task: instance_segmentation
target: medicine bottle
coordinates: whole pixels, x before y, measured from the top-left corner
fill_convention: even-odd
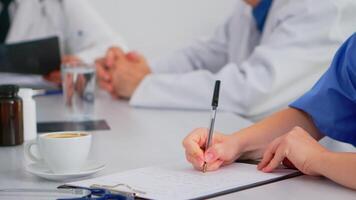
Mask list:
[[[23,129],[23,107],[21,98],[18,95],[19,87],[15,85],[0,85],[0,146],[11,146],[18,145],[22,144],[24,140]]]
[[[36,104],[33,98],[34,94],[34,90],[27,88],[20,88],[18,95],[22,99],[23,111],[23,119],[24,137],[24,141],[28,141],[31,140],[36,139],[37,135],[37,131],[36,112]]]

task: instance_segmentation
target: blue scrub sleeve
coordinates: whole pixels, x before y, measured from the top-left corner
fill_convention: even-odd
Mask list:
[[[340,141],[349,143],[356,146],[356,33],[343,44],[336,54],[330,67],[327,71],[309,92],[308,92],[289,106],[303,111],[310,115],[320,132],[332,138]]]

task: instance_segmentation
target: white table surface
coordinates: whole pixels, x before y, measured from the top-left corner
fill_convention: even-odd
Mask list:
[[[99,93],[96,105],[96,118],[106,120],[111,128],[111,131],[99,131],[93,132],[93,139],[91,159],[99,160],[106,163],[106,168],[95,176],[99,176],[131,169],[174,162],[184,159],[184,152],[181,143],[182,139],[193,129],[199,127],[205,127],[209,124],[210,112],[143,109],[129,107],[127,102],[123,101],[112,100],[107,94]],[[219,197],[218,199],[312,199],[356,199],[356,192],[342,187],[326,179],[303,176],[263,186]],[[34,176],[24,170],[29,161],[23,156],[23,145],[14,147],[0,147],[0,188],[55,188],[63,183],[59,182],[48,181]],[[37,107],[37,120],[42,122],[47,121],[60,121],[65,120],[65,114],[60,96],[36,97]],[[229,133],[249,125],[251,123],[231,113],[218,113],[216,124],[216,130]]]

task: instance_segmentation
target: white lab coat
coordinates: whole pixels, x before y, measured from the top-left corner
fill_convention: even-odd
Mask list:
[[[126,50],[126,45],[120,37],[112,31],[89,4],[86,0],[16,0],[10,5],[11,23],[11,27],[6,39],[6,43],[10,43],[43,38],[51,36],[59,36],[62,55],[75,55],[86,62],[92,62],[97,58],[103,56],[108,47],[115,45],[120,47]],[[0,82],[11,82],[15,79],[15,83],[21,82],[26,84],[31,83],[44,82],[40,76],[29,76],[6,74],[1,74],[0,78]]]
[[[190,46],[165,57],[150,61],[150,66],[153,72],[142,81],[130,100],[131,106],[163,108],[210,109],[214,83],[216,79],[222,80],[219,110],[231,111],[252,119],[258,119],[286,105],[304,93],[316,81],[329,65],[335,51],[344,40],[356,30],[356,0],[325,0],[321,1],[311,0],[274,0],[271,8],[262,35],[257,29],[251,13],[252,8],[243,1],[239,0],[232,16],[219,28],[214,36],[209,39],[199,41]]]

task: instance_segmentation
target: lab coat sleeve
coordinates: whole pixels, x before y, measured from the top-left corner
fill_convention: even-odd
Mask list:
[[[231,22],[230,17],[226,22],[217,29],[212,37],[199,40],[185,48],[174,52],[163,57],[153,59],[149,61],[149,65],[151,69],[154,73],[182,73],[189,72],[194,70],[205,69],[215,72],[219,70],[216,66],[224,66],[227,62],[228,58],[227,45],[229,39],[228,30]]]
[[[92,62],[96,59],[103,56],[108,48],[112,46],[117,46],[121,48],[125,51],[128,49],[125,43],[122,38],[111,29],[91,6],[86,0],[64,0],[63,4],[67,19],[67,23],[64,27],[66,28],[65,47],[65,52],[69,54],[73,54],[77,56],[86,62]]]
[[[259,102],[263,101],[272,90],[281,89],[289,87],[310,74],[326,67],[321,65],[327,65],[333,52],[346,35],[338,33],[344,31],[340,25],[346,19],[339,16],[339,11],[330,6],[330,8],[321,9],[315,8],[300,9],[299,13],[280,12],[285,15],[275,17],[280,20],[270,33],[262,39],[260,45],[256,47],[248,59],[239,66],[234,63],[229,63],[225,65],[216,73],[202,69],[182,74],[153,74],[144,79],[131,98],[130,103],[133,106],[148,107],[198,109],[208,109],[210,105],[213,91],[213,85],[216,79],[220,79],[222,82],[221,86],[220,109],[235,112],[242,115],[247,115],[250,109]],[[353,18],[346,18],[347,22]]]
[[[222,104],[227,109],[228,96],[233,98],[237,96],[238,99],[242,100],[243,96],[239,96],[243,91],[237,92],[231,92],[229,87],[236,85],[244,86],[242,74],[236,71],[236,64],[230,63],[223,68],[219,73],[214,74],[207,70],[199,70],[183,74],[152,74],[147,76],[136,90],[130,101],[130,105],[140,107],[166,108],[197,109],[209,109],[211,104],[211,100],[213,93],[214,84],[216,79],[222,80],[220,91],[220,97],[220,108]],[[241,106],[236,109],[243,109]],[[241,90],[246,90],[242,86]]]

